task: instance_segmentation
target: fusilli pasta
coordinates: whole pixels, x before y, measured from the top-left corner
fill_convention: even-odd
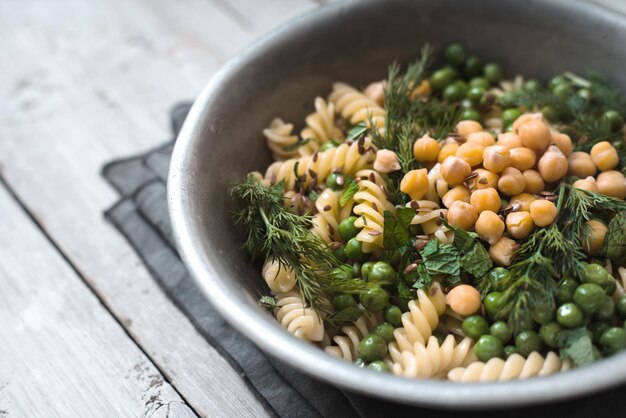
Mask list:
[[[270,289],[274,294],[287,292],[293,289],[296,284],[296,279],[295,274],[292,269],[281,266],[279,262],[275,260],[267,260],[263,266],[262,273],[264,279]]]
[[[353,212],[360,218],[355,222],[355,226],[361,229],[356,238],[363,244],[362,247],[364,252],[372,252],[378,248],[383,248],[384,211],[389,211],[395,214],[395,207],[388,199],[384,189],[384,185],[375,183],[379,179],[374,175],[374,183],[369,176],[367,180],[361,179],[359,182],[359,190],[354,196],[354,201],[357,205],[353,208]],[[379,176],[382,182],[382,177]]]
[[[339,228],[338,228],[340,220],[340,205],[339,201],[341,193],[330,189],[326,189],[320,194],[315,202],[315,206],[317,211],[313,218],[313,230],[314,234],[327,243],[339,240]]]
[[[302,131],[300,135],[303,141],[309,141],[299,148],[301,156],[309,155],[318,150],[320,145],[330,140],[334,140],[340,142],[343,140],[343,132],[334,124],[335,112],[335,107],[333,103],[327,103],[322,97],[317,97],[314,103],[316,111],[308,115],[305,120],[306,126]]]
[[[295,289],[285,293],[280,293],[276,295],[277,305],[274,312],[279,323],[288,331],[297,337],[309,341],[321,341],[324,336],[324,327],[322,319],[313,309],[306,306],[298,291]]]
[[[376,127],[382,129],[385,127],[385,118],[386,112],[380,105],[355,88],[345,83],[335,83],[332,91],[329,97],[329,102],[334,104],[337,112],[345,119],[349,120],[351,124],[355,125],[362,122],[369,124],[370,118]]]
[[[282,161],[300,155],[297,147],[295,147],[299,140],[298,135],[292,135],[293,125],[286,123],[281,118],[275,118],[271,123],[269,127],[263,130],[263,133],[267,140],[267,144],[273,155],[275,161]]]
[[[336,344],[325,347],[326,352],[335,357],[344,359],[350,361],[356,360],[357,356],[356,349],[360,341],[371,332],[374,327],[380,322],[374,315],[363,315],[352,325],[345,326],[341,328],[342,334],[338,334],[331,339]]]

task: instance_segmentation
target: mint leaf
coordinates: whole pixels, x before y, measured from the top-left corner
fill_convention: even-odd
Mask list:
[[[414,297],[409,288],[406,284],[400,281],[397,287],[398,295],[400,306],[404,312],[408,310],[408,304]]]
[[[263,306],[267,308],[272,309],[276,308],[277,304],[277,300],[274,297],[270,296],[261,296],[259,300],[259,303]]]
[[[455,235],[453,245],[463,252],[470,251],[477,242],[478,235],[472,232],[469,232],[459,228],[455,227],[454,230]]]
[[[481,243],[476,242],[470,250],[464,253],[460,260],[460,264],[463,269],[475,277],[481,277],[489,272],[493,265],[488,253]]]
[[[348,307],[334,314],[330,319],[334,322],[354,322],[360,318],[364,314],[364,310],[357,307]]]
[[[427,289],[431,287],[432,281],[432,277],[428,273],[424,264],[423,263],[418,266],[417,270],[418,278],[414,284],[413,283],[413,288],[417,289],[421,289],[423,288]]]
[[[353,140],[358,139],[366,133],[368,129],[365,123],[362,122],[352,127],[348,132],[346,140]]]
[[[353,178],[349,177],[347,181],[341,196],[340,199],[340,204],[343,208],[353,197],[359,190],[359,186]]]
[[[415,215],[414,209],[403,207],[397,208],[396,215],[388,211],[384,211],[384,225],[383,244],[386,258],[390,258],[396,251],[408,248],[407,244],[410,238],[409,229],[410,223]]]
[[[456,247],[450,244],[442,244],[435,240],[431,240],[420,253],[422,257],[424,266],[428,274],[433,276],[440,275],[444,275],[451,276],[446,278],[452,284],[460,279],[461,266],[460,265],[460,252]]]
[[[557,342],[561,348],[560,351],[560,357],[564,359],[569,357],[576,366],[582,366],[592,363],[595,359],[593,353],[593,349],[592,340],[585,326],[580,328],[571,330],[561,330],[557,336]]]
[[[622,264],[626,263],[626,211],[622,211],[615,216],[608,225],[608,232],[605,239],[604,250],[606,256],[613,261]]]

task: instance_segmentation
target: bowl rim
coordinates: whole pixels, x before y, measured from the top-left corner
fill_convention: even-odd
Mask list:
[[[363,7],[378,0],[347,0],[324,5],[288,21],[252,43],[228,62],[211,78],[194,103],[176,141],[170,165],[167,186],[168,204],[174,237],[179,254],[206,298],[229,323],[267,353],[316,378],[351,391],[400,403],[449,409],[467,408],[472,409],[503,408],[544,403],[593,393],[626,381],[626,354],[617,355],[585,367],[545,377],[498,383],[456,383],[444,381],[409,379],[373,372],[332,357],[311,344],[301,341],[283,330],[278,324],[261,317],[251,306],[237,301],[230,292],[222,286],[209,258],[195,242],[194,235],[205,233],[193,221],[189,203],[193,197],[189,195],[187,184],[193,179],[194,173],[186,168],[189,160],[194,158],[194,146],[201,140],[200,127],[219,98],[216,94],[222,84],[226,83],[267,48],[298,31],[303,24],[315,25],[344,8]],[[561,0],[543,0],[559,7],[577,8],[582,12],[602,13],[607,20],[616,19],[614,12],[596,3]]]

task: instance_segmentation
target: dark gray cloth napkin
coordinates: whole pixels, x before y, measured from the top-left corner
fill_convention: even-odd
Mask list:
[[[105,213],[106,218],[122,233],[141,258],[152,275],[169,297],[190,320],[207,341],[215,348],[244,379],[253,392],[271,414],[282,417],[357,417],[405,416],[438,417],[444,416],[473,417],[502,417],[554,416],[585,417],[594,415],[607,416],[626,416],[626,406],[619,395],[626,390],[624,386],[592,396],[548,405],[504,411],[458,412],[444,412],[395,404],[342,391],[330,385],[314,380],[264,353],[242,335],[228,325],[204,298],[178,256],[174,244],[167,209],[166,180],[174,139],[164,145],[139,156],[113,161],[103,168],[103,175],[121,196],[120,200]],[[173,136],[177,135],[190,107],[190,103],[183,103],[174,107],[171,114]]]

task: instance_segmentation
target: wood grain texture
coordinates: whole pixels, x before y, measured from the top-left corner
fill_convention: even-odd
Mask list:
[[[101,166],[109,160],[145,150],[158,144],[169,136],[167,113],[174,101],[194,97],[215,70],[237,51],[262,33],[292,16],[316,6],[314,1],[295,0],[272,2],[212,0],[166,1],[91,0],[27,1],[7,0],[0,3],[0,121],[0,169],[7,182],[37,219],[48,234],[106,305],[195,411],[204,416],[264,416],[265,412],[241,379],[200,335],[157,286],[127,243],[101,216],[119,197],[99,176]],[[34,308],[45,296],[26,293],[20,297]],[[17,375],[4,375],[4,384],[17,385]],[[115,403],[115,399],[105,396],[99,403]],[[28,364],[38,359],[23,357]],[[112,387],[111,394],[117,394],[120,388]],[[57,369],[50,363],[49,372]]]
[[[4,187],[0,186],[0,278],[2,285],[0,296],[0,415],[24,417],[85,416],[96,417],[172,416],[189,417],[196,416],[183,401],[109,313],[11,197]]]

